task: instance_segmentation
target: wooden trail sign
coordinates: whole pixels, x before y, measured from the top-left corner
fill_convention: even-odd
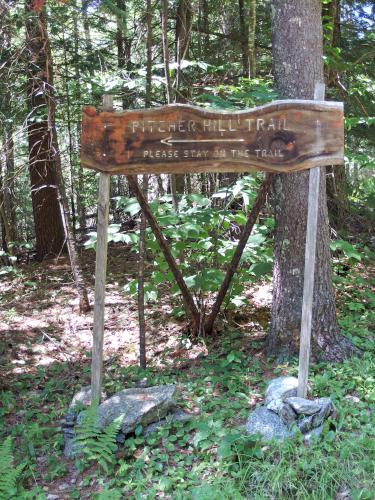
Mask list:
[[[316,84],[315,101],[294,100],[276,101],[268,105],[240,112],[216,112],[185,105],[171,105],[160,108],[122,112],[112,112],[112,96],[104,96],[102,113],[91,107],[85,108],[83,113],[81,158],[83,166],[100,170],[97,256],[96,261],[95,296],[91,385],[92,399],[100,400],[103,368],[104,308],[107,250],[107,239],[110,174],[126,174],[142,207],[142,193],[133,174],[148,173],[180,173],[216,171],[244,172],[254,170],[262,170],[272,172],[291,172],[311,168],[310,175],[308,207],[308,227],[306,247],[298,396],[306,397],[309,360],[319,188],[320,169],[316,167],[343,163],[344,136],[343,131],[343,103],[324,102],[324,84]],[[251,220],[248,220],[239,244],[244,246],[251,228]],[[264,181],[264,196],[269,182],[269,178]],[[225,295],[226,285],[225,280],[220,292]],[[162,233],[155,222],[153,230]],[[149,221],[152,227],[152,214],[149,210]],[[208,324],[212,323],[213,316],[208,319]],[[159,242],[163,248],[162,234]]]
[[[86,107],[83,112],[81,161],[83,166],[111,174],[174,173],[211,172],[245,172],[256,170],[275,172],[291,172],[326,165],[343,164],[344,154],[343,104],[338,102],[299,100],[283,100],[248,110],[233,112],[218,112],[187,105],[176,104],[157,108],[119,112],[104,111],[100,112],[93,107]]]

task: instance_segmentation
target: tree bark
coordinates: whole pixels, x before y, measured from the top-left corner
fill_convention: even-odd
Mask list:
[[[146,249],[146,229],[147,223],[145,215],[143,211],[141,211],[140,231],[139,250],[138,285],[138,309],[139,331],[139,348],[140,368],[146,369],[147,360],[146,359],[146,332],[145,309],[145,296],[144,291],[145,271]],[[147,0],[147,10],[146,14],[147,32],[146,51],[147,55],[146,68],[146,79],[145,108],[151,107],[152,73],[152,4],[151,0]],[[145,200],[148,201],[148,175],[142,175],[143,182],[142,189]]]
[[[77,82],[81,81],[80,64],[80,53],[79,49],[80,41],[80,32],[77,18],[73,17],[73,36],[74,58],[74,74]],[[83,196],[78,194],[77,199],[77,208],[80,231],[84,231],[86,227],[86,209]],[[78,173],[78,192],[81,194],[84,192],[84,175],[82,166],[79,162]],[[81,132],[81,121],[78,119],[76,126],[76,131],[75,146],[78,150],[78,143]],[[79,82],[78,84],[76,90],[78,99],[81,100],[81,93]]]
[[[139,331],[139,350],[140,366],[142,369],[146,369],[146,332],[145,309],[145,296],[144,292],[145,274],[146,244],[146,230],[147,222],[143,210],[141,213],[140,229],[139,252],[138,283],[138,309]],[[144,197],[147,203],[148,195],[148,175],[142,175],[143,183],[142,188]]]
[[[246,24],[245,17],[244,0],[239,0],[238,4],[239,14],[239,24],[241,36],[242,63],[243,71],[243,76],[248,77],[249,75],[249,39],[248,32]]]
[[[177,13],[175,30],[176,48],[176,53],[175,57],[177,64],[175,92],[175,98],[176,102],[187,102],[190,95],[190,87],[186,81],[184,81],[184,75],[181,66],[181,61],[186,58],[188,58],[190,39],[192,24],[192,8],[190,0],[179,0],[177,8]],[[185,174],[174,174],[174,180],[171,184],[175,186],[175,194],[184,194],[185,188]]]
[[[327,168],[328,175],[327,178],[327,192],[328,208],[331,222],[335,227],[340,228],[344,226],[350,211],[350,206],[348,194],[349,192],[349,186],[344,165],[332,167]],[[329,36],[325,43],[328,52],[341,47],[341,36],[340,19],[341,7],[340,0],[332,0],[327,4],[323,5],[323,24],[329,24],[330,28],[325,36]],[[328,87],[335,87],[337,82],[338,74],[335,68],[329,65],[326,74],[326,79]]]
[[[164,67],[166,96],[168,105],[172,102],[172,88],[170,75],[169,68],[169,56],[168,33],[168,0],[161,0],[161,9],[162,39],[163,51]]]
[[[33,0],[26,0],[26,26],[27,48],[29,55],[28,78],[28,96],[30,111],[27,125],[29,148],[29,169],[36,241],[36,252],[38,261],[59,255],[66,247],[63,221],[61,216],[58,198],[58,184],[56,158],[54,154],[53,131],[54,123],[53,119],[54,99],[52,68],[44,11],[37,12],[33,11]]]
[[[249,48],[248,46],[249,62],[249,78],[255,78],[256,76],[256,18],[256,0],[250,0],[249,9],[249,23],[248,42]]]
[[[192,26],[192,8],[190,0],[179,0],[177,8],[177,13],[175,30],[176,50],[175,59],[177,63],[176,86],[176,96],[179,102],[185,101],[189,95],[188,86],[183,91],[180,95],[179,91],[183,75],[180,65],[182,60],[188,57],[191,30]]]
[[[12,246],[8,244],[17,240],[16,208],[15,203],[15,172],[14,149],[14,142],[13,138],[14,126],[11,119],[9,124],[5,119],[1,124],[2,142],[3,147],[1,157],[1,162],[4,162],[4,170],[2,173],[2,164],[0,167],[0,214],[2,229],[3,249],[12,254]],[[2,95],[0,99],[0,106],[3,117],[12,116],[12,109],[11,80],[13,60],[9,55],[13,54],[12,45],[12,27],[10,15],[11,3],[0,0],[0,50],[2,73],[4,79]]]
[[[301,320],[302,299],[309,172],[291,174],[279,174],[274,176],[273,189],[275,216],[275,229],[272,318],[268,344],[268,352],[282,359],[298,355]],[[273,0],[272,9],[272,18],[274,73],[277,90],[282,98],[290,98],[313,99],[315,83],[323,81],[321,0]],[[351,348],[349,342],[339,335],[332,278],[325,180],[325,170],[323,167],[321,174],[318,223],[316,264],[313,307],[312,336],[312,357],[332,360],[342,360]]]
[[[53,84],[53,67],[45,18],[43,11],[37,12],[32,10],[33,2],[28,0],[26,7],[28,16],[26,22],[27,46],[31,56],[31,61],[28,71],[29,99],[31,110],[28,123],[29,155],[29,169],[32,188],[32,201],[35,225],[37,258],[41,261],[45,258],[58,256],[64,250],[68,249],[73,275],[77,290],[81,312],[87,312],[90,308],[87,292],[78,261],[73,234],[68,217],[68,206],[61,166],[61,161],[57,138],[57,133],[55,123],[55,100]],[[40,118],[39,122],[34,118]]]
[[[4,190],[4,206],[5,212],[9,221],[9,235],[10,241],[15,242],[17,239],[16,205],[15,202],[15,178],[14,149],[13,132],[11,127],[4,129],[3,144],[5,159],[5,167],[3,188]]]
[[[199,38],[200,53],[200,57],[202,60],[206,60],[206,54],[208,54],[210,37],[209,32],[209,9],[207,0],[200,0],[199,11],[198,30],[200,34],[204,34],[204,36]],[[194,30],[193,25],[191,30]]]
[[[116,39],[118,67],[121,70],[131,71],[131,49],[132,41],[128,35],[126,16],[126,4],[125,0],[117,0],[117,13],[118,11],[116,22],[117,22]],[[124,110],[130,107],[133,97],[132,93],[127,89],[122,95],[122,105]]]

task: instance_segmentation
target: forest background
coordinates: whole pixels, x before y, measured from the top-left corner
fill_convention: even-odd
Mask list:
[[[40,498],[57,492],[62,498],[107,498],[136,495],[174,497],[171,492],[196,498],[214,498],[225,490],[228,498],[241,498],[251,482],[255,498],[332,498],[345,492],[353,498],[373,498],[373,409],[375,399],[373,349],[374,305],[373,282],[375,183],[373,174],[375,137],[374,60],[374,4],[367,1],[327,0],[306,2],[305,15],[319,4],[320,26],[312,24],[312,30],[322,30],[326,100],[344,101],[346,138],[345,166],[328,168],[324,181],[327,194],[331,256],[320,254],[317,261],[324,283],[331,283],[331,263],[339,313],[337,322],[334,292],[321,293],[331,305],[329,317],[317,312],[313,346],[312,386],[314,395],[331,395],[340,409],[338,438],[327,427],[323,446],[267,448],[257,441],[244,443],[230,430],[244,422],[249,409],[259,401],[266,380],[279,373],[296,374],[300,312],[301,278],[279,283],[274,269],[302,268],[305,227],[290,213],[272,215],[281,189],[275,180],[250,237],[212,333],[195,337],[185,305],[152,232],[146,225],[126,176],[111,177],[107,316],[105,346],[106,392],[112,393],[147,376],[153,383],[176,382],[192,410],[200,411],[200,417],[177,430],[172,426],[150,443],[140,434],[132,437],[103,470],[91,458],[78,464],[78,470],[61,458],[61,435],[56,427],[76,389],[89,381],[94,269],[98,175],[80,166],[81,113],[84,105],[101,106],[103,94],[113,95],[116,110],[155,107],[174,102],[190,103],[208,108],[231,110],[253,107],[284,97],[313,97],[286,94],[278,78],[277,33],[271,14],[277,3],[261,0],[93,1],[0,1],[1,22],[0,159],[1,280],[2,434],[5,439],[0,462],[6,472],[13,460],[19,465],[9,483],[16,497]],[[139,177],[202,318],[212,305],[264,175],[208,174]],[[292,185],[282,187],[290,212],[304,214],[306,181],[302,180],[300,198]],[[285,255],[277,250],[289,235],[295,235],[292,253]],[[144,253],[138,244],[146,234]],[[303,43],[296,31],[295,46]]]

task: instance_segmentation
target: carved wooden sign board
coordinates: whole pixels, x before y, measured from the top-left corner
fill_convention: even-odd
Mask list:
[[[283,100],[248,110],[233,112],[219,112],[186,105],[173,105],[157,108],[119,112],[98,111],[91,106],[83,109],[81,158],[83,166],[112,174],[175,173],[204,172],[244,172],[258,170],[273,172],[291,172],[325,165],[342,164],[344,159],[343,103],[336,102],[298,100]]]

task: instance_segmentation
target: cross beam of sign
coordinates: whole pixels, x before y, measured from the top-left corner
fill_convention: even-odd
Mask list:
[[[223,138],[215,139],[172,139],[172,136],[160,140],[161,143],[170,146],[168,147],[172,147],[174,143],[198,143],[196,142],[203,143],[209,143],[213,142],[213,143],[217,142],[221,143],[225,142],[226,143],[234,143],[243,142],[246,140],[244,139],[221,139]]]

